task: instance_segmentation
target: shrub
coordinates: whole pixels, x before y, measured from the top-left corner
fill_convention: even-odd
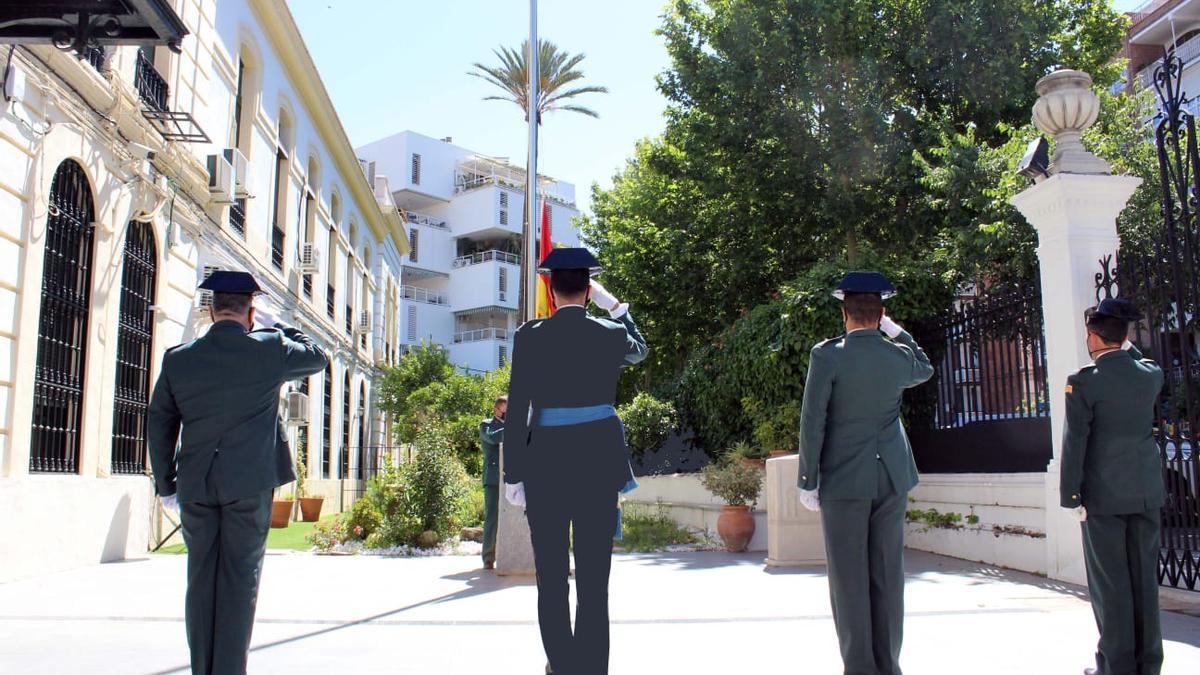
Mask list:
[[[761,401],[752,397],[742,398],[743,408],[749,416],[753,425],[753,434],[757,443],[765,454],[775,450],[795,451],[798,445],[801,403],[795,399],[773,407],[767,406]]]
[[[725,458],[729,460],[741,459],[754,460],[766,459],[769,454],[764,446],[749,443],[745,441],[738,441],[732,445],[726,453]]]
[[[622,549],[632,552],[647,552],[662,551],[666,546],[695,543],[696,537],[673,521],[667,513],[664,505],[660,501],[653,511],[639,505],[632,505],[625,508],[622,514],[622,539],[618,544]]]
[[[455,516],[461,512],[469,491],[469,478],[451,448],[444,431],[435,426],[423,428],[416,440],[416,454],[405,470],[404,514],[413,520],[411,525],[418,527],[417,536],[426,531],[435,532],[441,540],[453,532],[456,525]]]
[[[694,443],[714,457],[738,439],[752,438],[756,422],[742,406],[742,399],[751,394],[769,411],[785,409],[789,403],[802,401],[810,350],[816,344],[843,332],[838,301],[829,294],[847,270],[844,264],[816,264],[795,280],[782,286],[773,300],[756,306],[716,336],[711,343],[692,352],[679,382],[677,405],[686,426],[694,430]],[[882,270],[901,291],[887,306],[888,312],[902,324],[935,314],[951,304],[952,288],[945,276],[913,264],[901,265],[865,259],[862,266]]]
[[[319,551],[328,551],[350,538],[346,524],[341,515],[336,515],[330,519],[318,521],[313,530],[305,539]]]
[[[462,502],[460,510],[455,516],[455,521],[462,527],[479,527],[483,525],[485,518],[485,495],[484,486],[476,481],[472,481],[465,498]]]
[[[677,425],[677,414],[673,404],[659,399],[649,393],[641,392],[636,395],[632,401],[619,407],[618,413],[625,427],[626,442],[634,456],[641,456],[648,452],[652,452],[661,448]]]
[[[709,464],[702,469],[702,483],[706,489],[729,505],[738,506],[756,503],[765,473],[761,467],[750,465],[735,461],[721,464]]]

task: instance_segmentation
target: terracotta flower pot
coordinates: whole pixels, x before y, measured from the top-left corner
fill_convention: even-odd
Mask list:
[[[749,506],[723,505],[717,524],[717,530],[724,544],[729,552],[741,552],[746,549],[755,531],[755,522]]]
[[[776,449],[769,452],[770,458],[783,457],[788,456],[793,454],[797,454],[796,451],[785,449]]]
[[[289,526],[294,502],[291,500],[275,500],[272,504],[272,514],[270,527],[274,528],[285,528]]]
[[[740,461],[744,466],[763,468],[765,469],[766,463],[766,459],[756,459],[741,457],[743,458],[739,458]]]
[[[302,518],[302,522],[315,522],[319,520],[321,515],[323,503],[323,497],[303,497],[299,499]]]

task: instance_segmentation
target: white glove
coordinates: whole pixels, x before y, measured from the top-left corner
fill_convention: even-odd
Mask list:
[[[1121,345],[1121,349],[1127,351],[1133,347],[1133,343],[1129,340],[1125,340]]]
[[[1069,510],[1072,516],[1074,516],[1081,523],[1087,521],[1087,512],[1085,506],[1080,506]]]
[[[505,484],[505,499],[514,506],[521,507],[526,507],[525,493],[523,483],[524,482],[512,484]]]
[[[809,490],[801,489],[799,495],[799,499],[802,505],[807,509],[814,512],[820,511],[819,489]]]
[[[617,318],[623,315],[628,308],[627,304],[621,303],[606,289],[595,279],[591,279],[590,282],[592,301],[599,307],[609,312],[611,318]]]
[[[890,338],[896,338],[903,330],[903,328],[897,324],[885,313],[880,320],[880,329]]]
[[[176,494],[166,496],[162,496],[161,500],[164,510],[168,511],[174,514],[178,517],[180,509],[179,504],[178,495]]]
[[[276,325],[277,319],[273,313],[260,307],[255,307],[255,313],[254,322],[259,325],[268,328],[272,328]]]

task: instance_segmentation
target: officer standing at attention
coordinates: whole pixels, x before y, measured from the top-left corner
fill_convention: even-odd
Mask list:
[[[507,396],[500,396],[494,401],[493,416],[480,423],[480,443],[483,454],[483,475],[485,519],[483,536],[482,555],[485,570],[494,570],[499,500],[499,448],[503,438],[505,417],[507,406]]]
[[[883,300],[896,294],[893,285],[877,272],[850,272],[833,294],[843,301],[844,335],[818,344],[812,349],[803,399],[800,435],[800,500],[807,509],[821,512],[832,609],[846,675],[898,675],[904,616],[903,542],[907,494],[918,482],[917,470],[900,417],[902,391],[929,380],[934,370],[925,354],[909,334],[884,314]]]
[[[642,361],[648,349],[627,308],[590,277],[601,272],[597,259],[584,248],[559,248],[546,255],[538,272],[548,272],[557,310],[551,318],[526,322],[515,332],[509,398],[513,418],[506,420],[504,470],[506,499],[519,507],[526,504],[537,574],[539,628],[548,660],[546,672],[561,675],[597,675],[607,673],[609,656],[608,585],[613,541],[617,522],[617,494],[631,478],[623,428],[613,405],[621,368]],[[568,579],[571,540],[575,557],[577,602],[575,624],[572,632]],[[611,319],[589,317],[585,308],[589,298],[608,312]]]
[[[1094,360],[1067,379],[1060,493],[1062,506],[1073,510],[1081,521],[1089,593],[1100,636],[1096,654],[1096,668],[1083,671],[1088,675],[1156,675],[1161,671],[1163,652],[1159,615],[1157,567],[1160,544],[1161,511],[1165,498],[1159,449],[1153,437],[1155,405],[1164,383],[1163,371],[1127,340],[1129,323],[1142,318],[1133,304],[1125,299],[1107,299],[1085,313],[1088,353]]]
[[[166,352],[149,407],[149,454],[157,492],[166,507],[179,511],[187,550],[187,583],[185,616],[192,671],[195,675],[244,675],[246,668],[262,564],[271,514],[273,489],[296,479],[278,415],[280,387],[286,382],[322,371],[328,359],[306,335],[253,308],[253,296],[261,291],[252,276],[246,272],[215,271],[199,287],[212,292],[211,316],[213,324],[205,335]],[[255,319],[272,323],[276,328],[251,330]]]

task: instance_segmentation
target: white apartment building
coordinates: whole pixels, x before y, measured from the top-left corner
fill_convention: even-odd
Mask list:
[[[468,372],[491,371],[509,359],[512,333],[518,327],[525,169],[502,158],[488,157],[453,144],[449,138],[438,140],[408,130],[358,148],[358,156],[368,163],[370,176],[387,178],[393,201],[402,209],[410,250],[402,261],[399,343],[403,349],[425,342],[446,347],[451,362]],[[549,207],[552,238],[556,245],[579,246],[579,236],[573,220],[577,214],[574,185],[540,176],[539,192]]]
[[[1193,97],[1200,92],[1200,0],[1148,0],[1130,14],[1131,25],[1127,33],[1124,56],[1128,59],[1129,85],[1152,89],[1155,70],[1160,64],[1164,49],[1170,51],[1182,61],[1183,72],[1180,84],[1183,91]],[[1194,98],[1184,104],[1188,111],[1194,115],[1200,115],[1200,98]]]
[[[89,49],[83,59],[49,45],[0,45],[10,98],[0,113],[0,350],[0,580],[146,553],[164,524],[146,470],[146,414],[148,397],[166,349],[207,331],[206,297],[195,288],[212,268],[250,270],[287,318],[313,336],[330,355],[330,369],[287,387],[308,396],[289,407],[292,448],[308,457],[309,492],[326,496],[325,509],[337,510],[362,487],[360,479],[392,451],[389,426],[375,404],[377,378],[401,354],[401,272],[410,244],[385,178],[368,176],[350,144],[284,0],[164,0],[188,29],[178,54],[165,47],[116,46]]]

